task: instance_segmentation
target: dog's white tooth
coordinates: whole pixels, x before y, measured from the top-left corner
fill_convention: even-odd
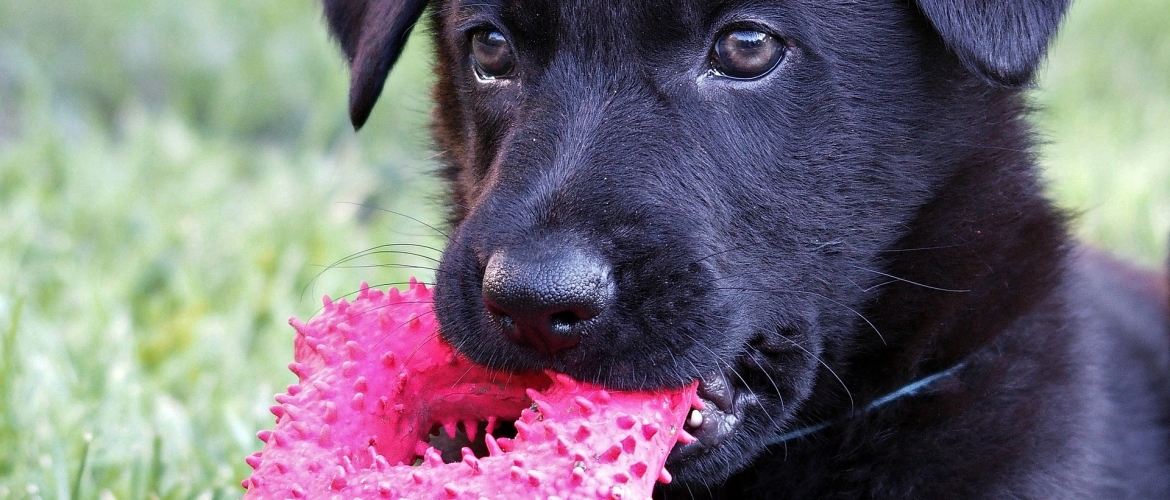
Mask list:
[[[692,410],[686,422],[686,426],[692,428],[697,428],[701,426],[703,422],[703,417],[702,413],[697,410]]]

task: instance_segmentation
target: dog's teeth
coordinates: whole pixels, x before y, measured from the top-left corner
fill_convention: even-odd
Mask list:
[[[702,413],[697,410],[692,410],[686,422],[686,426],[690,428],[697,428],[701,426],[703,422],[703,417]]]

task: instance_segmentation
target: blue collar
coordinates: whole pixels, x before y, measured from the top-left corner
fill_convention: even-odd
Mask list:
[[[838,418],[818,424],[790,431],[775,437],[767,443],[767,446],[785,443],[792,440],[804,437],[876,409],[901,398],[915,395],[937,380],[952,376],[965,366],[965,360],[944,371],[936,373],[913,382],[893,392],[879,398],[871,402],[863,408],[854,410],[848,414]]]

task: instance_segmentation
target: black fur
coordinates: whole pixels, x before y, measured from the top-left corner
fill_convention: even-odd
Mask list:
[[[388,72],[399,57],[409,35],[426,5],[426,0],[362,1],[338,0],[323,0],[326,14],[331,30],[337,37],[352,69],[350,93],[350,114],[353,125],[358,129],[366,122],[383,88]]]
[[[966,66],[992,84],[1018,86],[1029,82],[1061,20],[1061,15],[1068,7],[1069,0],[916,0],[920,7],[947,44]]]
[[[655,494],[664,498],[1170,498],[1170,319],[1165,277],[1144,274],[1069,241],[1063,216],[1041,194],[1021,86],[1029,82],[1067,5],[1064,0],[878,0],[863,2],[836,0],[434,0],[429,19],[436,47],[435,134],[451,190],[453,235],[437,276],[436,306],[445,339],[479,363],[520,370],[549,368],[621,389],[671,386],[722,373],[744,394],[740,427],[722,443],[704,443],[667,464],[678,480]],[[502,249],[531,248],[554,252],[563,245],[601,256],[611,265],[617,294],[602,314],[588,321],[577,346],[549,356],[510,341],[485,307],[481,285],[487,260]],[[353,62],[355,126],[364,121],[410,24],[422,13],[424,1],[326,1],[330,24]],[[756,81],[734,81],[708,76],[711,42],[728,25],[763,28],[784,39],[789,51],[778,69]],[[784,431],[831,420],[909,382],[965,361],[964,369],[915,396],[784,445],[766,447],[763,441]],[[470,32],[489,25],[501,31],[514,47],[518,62],[512,79],[478,82],[469,57]]]

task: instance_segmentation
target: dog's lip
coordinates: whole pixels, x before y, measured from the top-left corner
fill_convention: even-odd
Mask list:
[[[735,395],[736,391],[724,374],[720,372],[717,372],[701,378],[697,392],[698,396],[706,402],[712,403],[715,407],[724,412],[731,412],[733,403],[735,402]]]
[[[693,458],[707,450],[717,447],[735,433],[739,428],[743,420],[744,407],[750,403],[751,391],[742,391],[733,386],[723,372],[717,372],[701,378],[697,392],[704,408],[692,410],[699,413],[699,419],[692,415],[685,427],[686,431],[696,438],[695,441],[677,446],[671,451],[668,462],[675,463]],[[698,425],[690,425],[697,421]]]

